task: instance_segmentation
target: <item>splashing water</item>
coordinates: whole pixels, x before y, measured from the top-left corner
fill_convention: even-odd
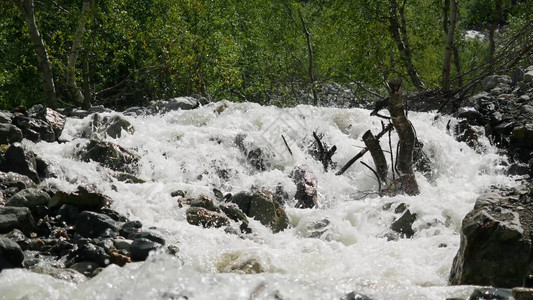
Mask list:
[[[122,267],[111,265],[90,281],[76,285],[21,269],[3,271],[0,275],[1,299],[121,299],[338,299],[352,291],[365,294],[374,299],[443,299],[447,297],[467,297],[473,287],[447,287],[447,277],[459,245],[459,232],[462,219],[473,206],[478,195],[493,185],[512,185],[513,179],[502,175],[501,158],[485,139],[483,153],[477,153],[465,144],[456,142],[446,131],[447,118],[435,118],[436,114],[411,112],[409,116],[426,153],[432,161],[433,177],[431,181],[417,174],[421,192],[418,196],[378,197],[372,194],[360,201],[362,194],[377,190],[376,178],[368,169],[357,163],[341,176],[336,176],[334,171],[324,172],[322,165],[307,154],[314,130],[324,135],[323,141],[338,148],[333,160],[339,169],[364,146],[360,138],[368,128],[376,135],[381,129],[380,120],[362,109],[340,109],[305,106],[283,109],[248,103],[229,103],[222,113],[215,112],[220,102],[189,111],[177,111],[155,116],[125,117],[135,128],[135,134],[123,134],[119,139],[105,138],[141,156],[137,176],[147,181],[141,184],[128,184],[112,179],[109,170],[94,162],[81,162],[75,152],[89,141],[79,137],[91,119],[68,119],[62,138],[67,143],[23,143],[46,161],[57,178],[49,178],[43,183],[71,192],[79,185],[94,185],[114,200],[113,209],[156,230],[171,244],[179,245],[179,258],[162,253],[153,253],[146,262],[132,263]],[[318,180],[319,207],[315,209],[296,209],[292,199],[285,206],[292,226],[276,235],[256,221],[249,222],[254,233],[244,236],[225,233],[224,229],[207,229],[188,225],[184,210],[170,194],[177,190],[186,191],[188,196],[213,195],[213,187],[229,194],[261,187],[273,191],[280,185],[292,198],[297,190],[289,174],[298,166],[304,166],[315,174]],[[394,207],[404,202],[417,217],[413,227],[416,233],[411,239],[387,240],[391,223],[401,215],[394,214]],[[268,169],[262,172],[254,170],[233,141],[238,134],[246,134],[245,142],[260,147]],[[317,236],[310,234],[316,224],[325,224]],[[283,133],[293,153],[291,157],[281,137]],[[389,150],[388,136],[381,139],[383,149]],[[373,165],[369,154],[361,160]],[[392,146],[398,142],[393,131]]]

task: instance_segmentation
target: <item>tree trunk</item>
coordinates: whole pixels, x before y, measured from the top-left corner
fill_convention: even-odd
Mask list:
[[[12,0],[22,13],[26,23],[30,37],[34,46],[38,62],[38,66],[43,82],[43,89],[47,106],[53,108],[57,107],[56,91],[50,62],[44,42],[37,27],[34,10],[34,4],[33,0]]]
[[[461,66],[459,53],[458,49],[454,43],[453,47],[453,51],[454,63],[457,77],[458,81],[458,87],[461,88],[463,87],[463,77],[462,70]]]
[[[90,90],[90,70],[87,51],[83,51],[82,58],[82,89],[84,97],[84,98],[82,106],[83,109],[89,109],[91,106],[91,102],[92,94]]]
[[[442,87],[443,91],[448,92],[450,89],[450,78],[451,62],[453,53],[454,45],[454,41],[456,25],[457,9],[457,4],[455,0],[449,0],[449,26],[445,23],[445,32],[447,33],[447,37],[444,55],[444,58],[442,74]]]
[[[388,168],[385,156],[379,143],[379,140],[374,137],[374,136],[369,129],[363,136],[362,138],[373,159],[375,165],[378,178],[382,183],[387,183],[387,178]]]
[[[411,51],[408,40],[405,16],[404,13],[404,7],[399,7],[397,0],[389,0],[389,31],[392,35],[405,66],[408,74],[414,86],[419,90],[424,89],[424,85],[421,80],[417,73],[416,69],[412,62],[412,56]]]
[[[299,15],[302,25],[303,31],[306,37],[307,43],[308,52],[309,64],[308,70],[309,74],[311,87],[313,95],[314,105],[317,106],[318,104],[318,97],[315,86],[314,65],[314,59],[312,46],[311,41],[311,36],[306,24],[306,22],[302,15],[301,11],[299,11]]]
[[[402,78],[396,78],[389,81],[389,85],[391,92],[391,99],[388,109],[390,113],[393,125],[397,132],[399,137],[399,153],[397,159],[397,170],[399,174],[402,187],[401,187],[404,192],[409,195],[415,195],[419,194],[419,188],[415,178],[414,171],[412,166],[413,162],[413,154],[416,140],[414,131],[411,124],[405,115],[404,106],[401,94]]]
[[[66,75],[66,79],[67,85],[70,95],[74,101],[80,105],[84,105],[84,96],[80,90],[77,86],[75,78],[75,69],[76,63],[78,56],[79,51],[82,46],[82,37],[85,30],[86,25],[88,17],[88,13],[91,8],[92,4],[92,0],[84,0],[83,2],[81,14],[82,14],[76,29],[70,55],[69,54]],[[89,97],[91,95],[84,95]]]

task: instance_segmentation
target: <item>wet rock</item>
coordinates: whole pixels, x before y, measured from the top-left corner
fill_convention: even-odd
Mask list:
[[[22,267],[22,263],[24,259],[24,255],[22,250],[18,244],[8,238],[0,237],[0,273],[4,269],[13,268],[17,268]]]
[[[186,217],[189,224],[198,226],[202,226],[205,228],[215,227],[216,228],[229,225],[229,218],[217,212],[211,211],[206,209],[202,207],[189,207],[186,212]]]
[[[28,116],[34,118],[41,120],[47,123],[52,129],[56,138],[60,136],[63,130],[66,121],[66,117],[53,109],[44,107],[44,106],[39,104],[34,106],[28,110]]]
[[[0,123],[8,123],[8,124],[12,123],[13,115],[13,114],[7,111],[0,111]]]
[[[68,193],[61,191],[56,192],[49,202],[47,207],[54,207],[59,206],[65,204],[71,205],[83,209],[92,209],[94,210],[102,208],[111,204],[112,200],[108,197],[96,191],[80,186],[79,185],[77,191],[70,193]]]
[[[236,222],[240,222],[241,223],[240,227],[241,231],[247,233],[251,232],[252,231],[248,228],[249,222],[245,214],[239,208],[236,204],[232,203],[228,203],[226,204],[220,205],[220,208],[225,215],[232,220]]]
[[[354,292],[350,292],[342,297],[341,300],[370,300],[372,299],[363,294]]]
[[[64,269],[60,268],[56,268],[51,266],[35,266],[29,269],[32,270],[30,271],[41,274],[49,275],[57,279],[68,281],[76,284],[84,282],[88,279],[85,275],[73,269],[68,268]]]
[[[151,251],[155,251],[161,247],[161,244],[155,242],[144,238],[140,238],[135,240],[134,240],[130,246],[130,250],[131,256],[132,261],[145,261]]]
[[[472,293],[469,298],[469,300],[513,300],[512,293],[510,290],[494,288],[476,288]]]
[[[240,151],[245,155],[246,159],[256,170],[260,171],[264,171],[268,168],[262,150],[251,142],[246,139],[246,134],[238,134],[235,139],[235,143]]]
[[[141,232],[135,232],[128,235],[127,238],[133,240],[141,239],[145,239],[158,243],[162,245],[165,245],[165,239],[161,236],[158,234],[151,232],[147,231],[143,231]]]
[[[317,189],[317,180],[315,175],[311,171],[300,168],[296,168],[292,173],[291,176],[297,187],[295,198],[297,200],[296,207],[299,208],[312,208],[317,206],[317,200],[318,196]]]
[[[23,189],[36,187],[36,184],[27,176],[12,172],[4,173],[6,172],[0,172],[0,185],[4,188],[16,188],[17,192]]]
[[[96,133],[97,134],[103,134],[113,138],[117,138],[121,137],[123,131],[130,134],[134,134],[134,129],[130,122],[125,119],[119,115],[107,116],[103,117],[98,114],[94,114],[92,118],[91,125],[91,136]]]
[[[484,115],[479,112],[476,108],[472,107],[460,107],[457,113],[457,118],[461,119],[465,119],[467,120],[469,124],[474,125],[482,126],[486,124],[488,121]]]
[[[82,160],[87,161],[95,161],[107,167],[116,171],[127,172],[133,171],[135,164],[140,160],[137,156],[120,146],[112,143],[94,139],[92,139],[83,151],[79,154]]]
[[[480,144],[479,143],[478,138],[479,140],[479,134],[477,130],[465,120],[463,120],[458,123],[455,128],[455,132],[456,140],[459,142],[464,142],[470,147],[474,149],[478,148]]]
[[[498,189],[483,195],[478,198],[473,210],[465,216],[461,230],[461,242],[459,250],[454,260],[450,276],[450,284],[459,284],[486,285],[508,288],[522,285],[523,279],[528,275],[533,273],[533,260],[529,254],[533,249],[530,236],[533,232],[533,221],[531,217],[533,213],[533,195],[529,184],[524,183],[520,186],[509,189]]]
[[[147,115],[151,113],[151,111],[149,108],[145,107],[141,107],[135,106],[136,107],[131,107],[123,111],[123,115],[128,116],[138,116]]]
[[[28,208],[24,207],[0,207],[0,233],[7,233],[15,229],[21,230],[24,234],[29,235],[35,228],[35,224],[31,212]]]
[[[30,188],[22,190],[7,200],[6,206],[27,207],[34,212],[38,206],[47,205],[51,198],[50,198],[49,194],[44,191],[40,189]]]
[[[214,202],[212,199],[205,195],[201,195],[197,198],[192,199],[188,199],[188,201],[192,207],[202,207],[208,210],[218,212],[221,210],[216,206],[215,206]]]
[[[15,126],[11,124],[0,123],[0,144],[8,144],[22,141],[23,135],[21,130]]]
[[[242,192],[235,195],[231,198],[232,202],[237,204],[238,206],[247,216],[255,219],[265,226],[271,228],[274,234],[287,228],[289,224],[288,218],[284,210],[273,198],[272,194],[265,191],[266,192],[257,192],[253,194]]]
[[[400,234],[401,237],[411,238],[414,234],[415,233],[413,229],[412,230],[412,225],[416,220],[416,214],[413,214],[407,209],[400,218],[399,218],[391,224],[391,229],[396,232]]]
[[[120,253],[118,250],[112,250],[111,252],[110,250],[111,263],[115,264],[119,266],[123,266],[128,263],[132,262],[132,261],[130,257]]]
[[[20,128],[23,134],[23,137],[34,142],[39,142],[42,140],[49,142],[53,142],[56,141],[56,136],[54,131],[52,127],[45,121],[38,119],[28,117],[20,116],[16,116],[13,120],[13,124]]]
[[[134,240],[126,239],[113,239],[113,243],[116,249],[119,250],[123,250],[129,252],[130,252],[130,248],[133,241]]]
[[[194,109],[200,106],[200,102],[196,99],[192,97],[177,97],[166,101],[160,100],[153,103],[148,107],[152,110],[157,113],[166,113],[171,111],[180,110],[189,110]]]
[[[507,172],[508,175],[525,175],[529,173],[529,167],[527,164],[519,163],[513,163],[508,167]]]
[[[89,211],[83,211],[79,215],[75,225],[76,232],[85,237],[94,238],[99,236],[105,233],[106,229],[110,229],[114,232],[118,232],[119,224],[114,220],[107,215]]]
[[[70,269],[72,269],[88,277],[92,277],[96,275],[97,271],[100,267],[98,263],[92,262],[79,262],[70,266]]]
[[[134,175],[122,172],[115,172],[113,175],[118,181],[128,183],[137,184],[141,183],[145,183],[146,181],[137,177]]]
[[[78,251],[75,252],[74,257],[75,255],[75,260],[79,262],[84,261],[88,261],[97,263],[99,267],[105,267],[111,263],[111,259],[110,255],[106,252],[104,248],[87,241],[83,241],[79,247]]]
[[[330,231],[331,225],[331,221],[326,218],[322,219],[316,220],[310,222],[306,222],[300,221],[297,228],[298,230],[298,235],[308,238],[315,238],[327,241],[331,241],[335,238],[334,234]]]
[[[142,224],[140,221],[128,221],[123,224],[119,232],[121,235],[127,237],[135,233],[141,232]]]
[[[37,172],[37,165],[36,161],[35,156],[31,151],[26,152],[19,143],[15,143],[9,147],[4,155],[5,160],[1,163],[0,167],[0,171],[5,172],[13,172],[27,176],[35,182],[38,183],[41,181]]]

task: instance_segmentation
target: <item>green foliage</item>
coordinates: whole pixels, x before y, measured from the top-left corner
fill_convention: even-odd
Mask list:
[[[275,94],[286,99],[276,105],[293,105],[296,90],[310,90],[307,41],[299,17],[301,13],[310,32],[314,59],[313,66],[317,84],[334,81],[346,85],[358,82],[370,87],[379,87],[391,77],[408,77],[395,43],[389,31],[389,0],[322,0],[318,1],[280,0],[269,1],[259,0],[97,0],[90,13],[76,67],[78,87],[85,80],[89,85],[93,104],[105,104],[119,108],[143,104],[151,100],[199,93],[210,98],[269,103]],[[0,1],[0,36],[0,108],[5,109],[21,104],[28,106],[43,102],[42,84],[33,47],[21,14],[11,1]],[[463,70],[467,72],[484,63],[489,55],[487,42],[480,39],[465,40],[462,36],[467,29],[482,29],[488,21],[503,25],[502,36],[515,34],[533,16],[532,1],[508,0],[459,0],[459,19],[456,42],[460,55]],[[414,65],[427,87],[435,87],[439,85],[446,36],[443,29],[443,0],[406,1],[405,16]],[[36,19],[51,60],[58,97],[65,104],[71,103],[66,83],[66,67],[76,28],[81,16],[82,0],[35,1]],[[83,77],[83,65],[89,66]],[[529,43],[526,36],[521,43]]]

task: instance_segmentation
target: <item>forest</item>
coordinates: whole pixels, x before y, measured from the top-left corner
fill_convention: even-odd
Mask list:
[[[27,0],[8,0],[0,2],[0,101],[2,109],[45,103],[51,107],[105,105],[119,110],[135,105],[143,105],[152,100],[197,94],[213,100],[247,101],[280,106],[291,106],[302,102],[321,106],[319,92],[324,83],[333,82],[355,90],[362,99],[385,93],[386,82],[393,77],[404,77],[407,90],[437,89],[446,92],[474,89],[476,80],[491,73],[509,73],[514,66],[532,64],[533,42],[533,2],[525,0],[438,0],[418,1],[396,0],[277,0],[273,1],[253,0]]]

